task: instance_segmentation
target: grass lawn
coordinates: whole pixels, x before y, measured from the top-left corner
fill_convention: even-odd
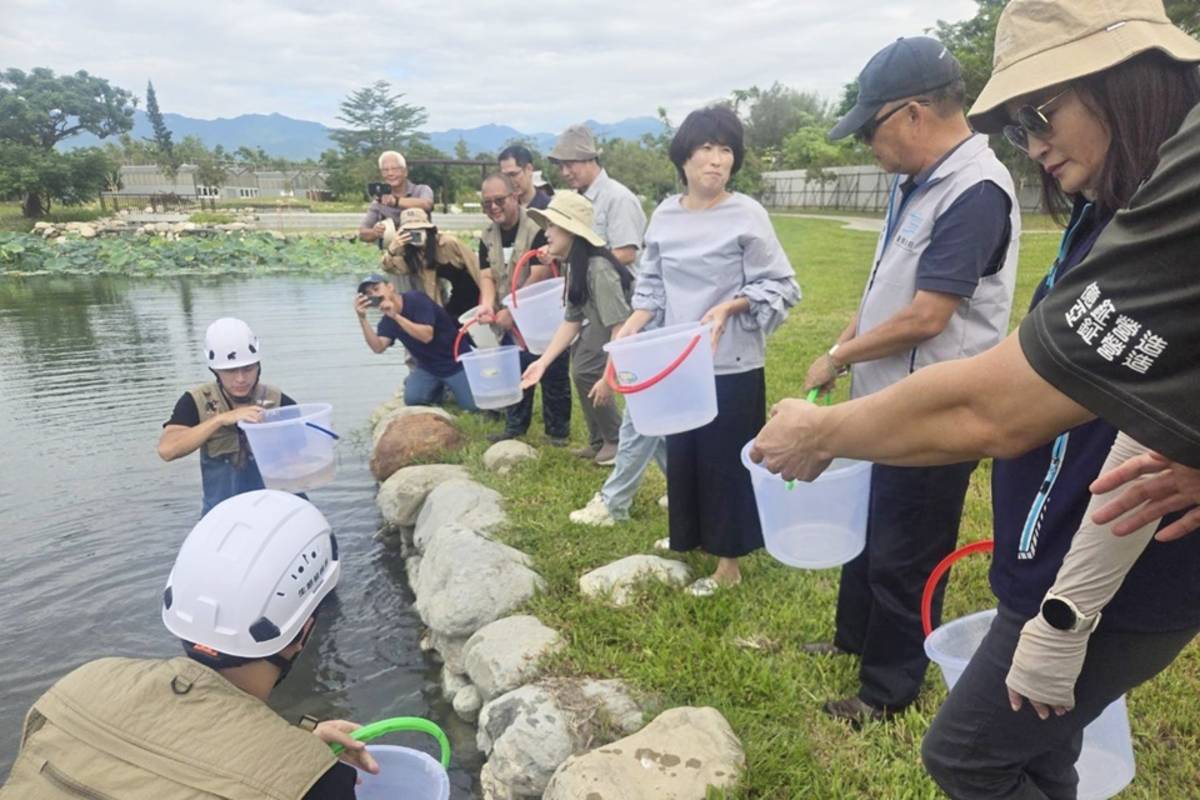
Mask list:
[[[14,232],[29,233],[37,221],[45,221],[53,223],[77,222],[88,222],[105,216],[98,207],[87,206],[57,207],[48,214],[35,220],[27,219],[22,216],[20,203],[14,202],[0,202],[0,232]]]
[[[551,674],[622,678],[657,697],[662,708],[681,705],[714,706],[727,717],[746,749],[748,769],[737,797],[789,800],[796,798],[938,798],[939,794],[920,766],[919,743],[945,694],[938,669],[931,667],[921,699],[897,721],[855,733],[820,713],[823,700],[848,695],[857,689],[855,659],[807,656],[798,650],[801,643],[831,638],[838,570],[813,572],[788,569],[761,552],[743,560],[744,584],[705,600],[654,586],[634,605],[622,609],[580,600],[576,581],[583,572],[631,554],[652,552],[651,542],[667,534],[666,516],[655,503],[664,490],[663,476],[652,466],[638,495],[630,522],[604,530],[572,525],[566,516],[598,490],[608,471],[584,463],[562,450],[541,446],[541,458],[509,476],[479,475],[505,495],[512,524],[504,540],[531,555],[547,589],[533,600],[530,611],[563,634],[570,645],[547,665]],[[875,234],[845,231],[835,222],[779,217],[774,222],[796,270],[805,297],[768,345],[768,400],[796,394],[810,362],[828,347],[856,307],[874,248]],[[1131,695],[1130,707],[1138,761],[1138,778],[1121,798],[1182,798],[1195,796],[1199,784],[1200,716],[1195,711],[1200,690],[1200,652],[1193,646],[1161,677]],[[987,558],[977,557],[952,571],[947,597],[946,618],[995,605],[986,581]],[[1024,239],[1016,306],[1022,312],[1057,248],[1057,238],[1038,234]],[[960,540],[990,539],[989,467],[977,470],[967,501]],[[462,458],[475,465],[486,446],[482,434],[496,425],[466,419],[472,443]],[[700,576],[713,570],[715,560],[692,554],[681,556]],[[573,439],[583,440],[583,421],[576,406]],[[543,445],[539,420],[535,420],[530,442]]]

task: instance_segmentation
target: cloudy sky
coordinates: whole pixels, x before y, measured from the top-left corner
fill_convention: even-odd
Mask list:
[[[653,115],[660,104],[677,120],[690,109],[740,88],[780,81],[834,98],[874,52],[898,36],[921,34],[939,19],[961,20],[974,15],[973,0],[691,0],[677,3],[652,0],[567,0],[545,4],[495,0],[429,0],[367,3],[321,0],[106,0],[0,0],[0,68],[46,66],[63,73],[83,68],[143,97],[147,79],[153,80],[162,110],[203,118],[274,112],[335,125],[338,102],[354,89],[383,78],[429,112],[428,131],[498,122],[526,131],[553,131],[587,117],[610,123],[630,116]]]

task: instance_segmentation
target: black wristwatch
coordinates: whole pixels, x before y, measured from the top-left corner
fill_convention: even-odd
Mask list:
[[[1042,617],[1051,627],[1064,632],[1090,632],[1097,626],[1101,615],[1098,611],[1094,616],[1084,616],[1073,602],[1068,598],[1048,593],[1042,603],[1040,613]]]

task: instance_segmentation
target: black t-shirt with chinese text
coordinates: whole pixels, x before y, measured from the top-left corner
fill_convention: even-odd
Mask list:
[[[1161,147],[1158,167],[1133,197],[1128,209],[1118,212],[1086,259],[1063,279],[1055,291],[1023,320],[1019,333],[1022,350],[1034,369],[1059,390],[1141,443],[1181,463],[1200,469],[1200,405],[1195,401],[1200,388],[1200,108],[1193,108],[1178,132]]]

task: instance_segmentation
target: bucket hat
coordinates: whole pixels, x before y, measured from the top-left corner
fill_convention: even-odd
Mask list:
[[[1011,0],[999,17],[995,39],[992,75],[967,115],[976,130],[985,133],[998,133],[1009,120],[1003,104],[1015,98],[1108,69],[1148,50],[1159,50],[1179,62],[1200,62],[1200,43],[1175,26],[1167,16],[1161,0]]]
[[[546,209],[542,210],[530,208],[526,210],[528,214],[543,230],[550,225],[554,225],[583,238],[594,246],[601,247],[605,246],[605,240],[592,229],[593,211],[592,203],[586,198],[576,192],[559,192],[554,195]]]
[[[429,218],[425,210],[420,208],[409,208],[402,211],[400,218],[399,230],[427,229],[434,227]]]
[[[858,76],[859,93],[855,106],[840,119],[828,135],[830,140],[838,140],[857,132],[873,120],[883,106],[894,100],[920,95],[949,85],[961,77],[960,64],[941,42],[929,37],[903,37],[888,45],[873,56]]]
[[[584,161],[596,159],[600,156],[602,151],[596,147],[595,139],[590,129],[583,124],[569,126],[558,138],[554,147],[548,156],[551,161]]]

